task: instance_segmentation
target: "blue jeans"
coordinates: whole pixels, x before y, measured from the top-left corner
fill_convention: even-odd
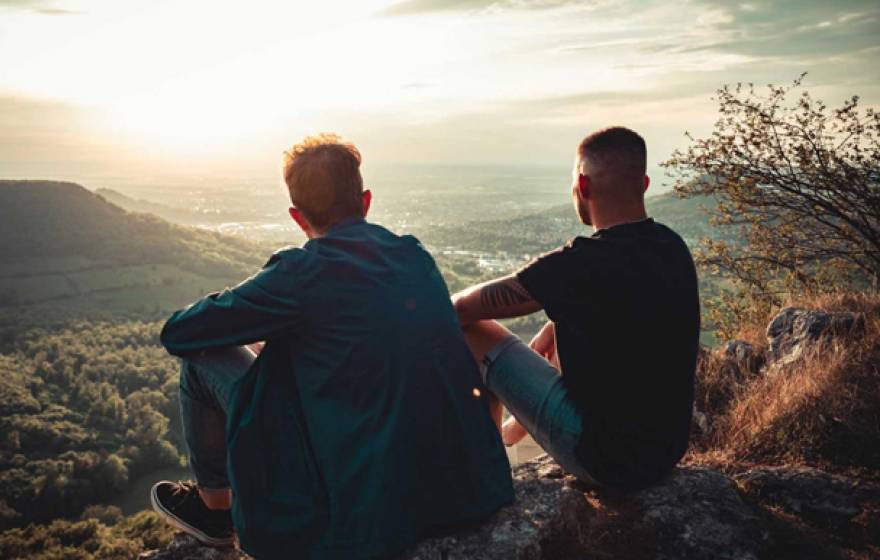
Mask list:
[[[599,483],[585,469],[575,453],[583,431],[582,416],[556,368],[517,337],[511,334],[488,352],[481,368],[486,386],[505,406],[542,449],[552,457],[562,468],[590,486],[599,487]]]
[[[234,384],[244,376],[256,358],[255,354],[246,347],[223,347],[191,354],[182,360],[180,383],[180,407],[183,431],[192,470],[199,487],[209,490],[230,488],[227,473],[226,417],[230,402],[230,391]]]

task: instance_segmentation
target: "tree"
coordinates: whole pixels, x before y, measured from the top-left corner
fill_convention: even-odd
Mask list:
[[[694,255],[700,266],[731,280],[735,289],[726,291],[713,307],[715,321],[732,314],[737,321],[749,314],[765,313],[791,291],[824,291],[876,282],[880,269],[880,114],[874,109],[859,110],[859,98],[855,95],[834,110],[804,91],[791,102],[794,91],[802,87],[804,73],[789,86],[768,86],[769,94],[759,95],[752,84],[722,87],[717,93],[719,117],[710,136],[698,139],[687,133],[692,144],[684,150],[676,150],[664,165],[676,179],[674,189],[683,197],[710,195],[717,203],[710,212],[715,225],[739,229],[738,241],[704,241]],[[732,334],[721,324],[722,335]]]

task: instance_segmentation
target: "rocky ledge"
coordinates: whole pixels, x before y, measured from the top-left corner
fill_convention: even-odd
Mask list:
[[[805,468],[758,468],[729,476],[706,467],[681,466],[657,486],[626,496],[587,490],[545,455],[514,469],[516,501],[474,531],[425,541],[403,555],[400,560],[448,560],[683,559],[742,560],[772,558],[880,558],[880,487],[860,481]],[[240,560],[248,557],[236,552],[201,547],[194,539],[179,534],[168,548],[141,554],[143,560]]]

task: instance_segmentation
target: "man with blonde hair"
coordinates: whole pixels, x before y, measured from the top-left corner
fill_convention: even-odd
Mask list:
[[[169,352],[183,358],[180,386],[182,422],[196,483],[156,483],[150,496],[155,510],[171,524],[210,545],[227,546],[233,543],[233,526],[243,550],[258,558],[374,558],[394,556],[421,537],[485,518],[513,499],[510,469],[501,441],[490,417],[478,369],[470,356],[446,287],[432,258],[413,236],[399,236],[365,220],[373,195],[363,188],[358,149],[332,134],[307,138],[285,154],[283,173],[292,203],[289,213],[309,239],[302,247],[278,250],[261,271],[237,286],[209,296],[172,315],[160,338]],[[257,355],[246,346],[265,344]]]
[[[678,234],[647,216],[644,195],[650,181],[646,174],[647,148],[641,136],[625,127],[610,127],[587,136],[577,148],[571,193],[578,218],[595,231],[590,237],[575,237],[566,245],[537,258],[515,274],[476,286],[455,295],[455,305],[475,359],[482,365],[485,385],[513,414],[502,428],[500,403],[493,403],[493,414],[507,444],[514,444],[528,433],[564,468],[588,484],[630,491],[653,484],[669,472],[686,451],[692,412],[694,375],[699,341],[700,317],[697,278],[689,250]],[[526,315],[543,309],[550,319],[528,346],[492,319]]]

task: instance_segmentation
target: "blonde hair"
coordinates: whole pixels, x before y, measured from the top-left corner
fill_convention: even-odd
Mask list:
[[[283,177],[288,189],[292,203],[306,218],[315,229],[323,231],[343,219],[362,215],[363,180],[360,172],[361,154],[353,144],[344,140],[334,133],[323,133],[305,138],[283,154]]]

